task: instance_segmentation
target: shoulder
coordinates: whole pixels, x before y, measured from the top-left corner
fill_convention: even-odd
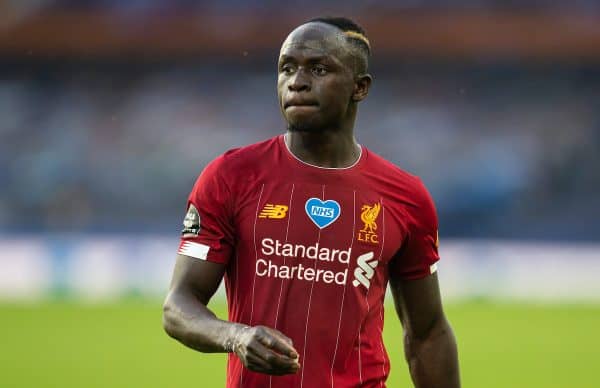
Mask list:
[[[278,138],[275,137],[259,142],[241,147],[229,149],[210,162],[205,168],[201,175],[209,174],[224,177],[242,177],[247,171],[252,170],[258,165],[264,165],[266,162],[265,157],[272,154],[276,149],[278,142]]]
[[[272,148],[276,146],[277,142],[277,138],[273,138],[257,143],[229,150],[217,157],[207,164],[197,178],[192,190],[192,196],[203,195],[205,194],[214,199],[219,199],[231,198],[236,195],[240,186],[253,180],[258,166],[269,166],[268,160],[265,160],[265,155],[269,155],[269,152],[273,152]]]
[[[410,205],[420,205],[431,201],[430,194],[422,181],[419,177],[404,170],[395,164],[368,149],[368,161],[366,173],[382,187],[391,197],[396,199],[400,202]]]
[[[371,178],[377,184],[388,209],[399,212],[402,216],[403,221],[412,232],[424,230],[430,234],[436,233],[438,221],[437,214],[433,200],[429,192],[421,179],[417,176],[407,172],[384,158],[374,153],[369,153],[369,171]]]

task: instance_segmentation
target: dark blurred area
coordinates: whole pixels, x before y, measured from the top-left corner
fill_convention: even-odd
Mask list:
[[[371,71],[376,79],[368,99],[361,104],[356,130],[358,141],[426,181],[439,209],[441,234],[447,237],[474,237],[598,241],[600,224],[600,1],[332,1],[325,8],[316,1],[290,2],[260,1],[109,1],[15,1],[0,2],[0,232],[178,232],[183,217],[187,194],[200,171],[211,159],[228,149],[264,139],[286,131],[275,100],[276,63],[279,46],[288,32],[303,21],[324,14],[343,14],[354,18],[366,28],[374,51]]]

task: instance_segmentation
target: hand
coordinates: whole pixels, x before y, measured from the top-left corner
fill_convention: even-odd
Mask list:
[[[232,335],[231,344],[232,349],[240,359],[246,368],[252,371],[262,373],[274,375],[283,375],[296,373],[300,367],[298,360],[298,354],[292,344],[292,340],[277,330],[263,326],[257,326],[253,327],[237,325]]]

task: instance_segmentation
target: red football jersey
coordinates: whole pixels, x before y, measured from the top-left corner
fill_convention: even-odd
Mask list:
[[[302,162],[289,151],[282,136],[227,152],[209,164],[199,177],[189,197],[185,227],[179,250],[180,254],[227,265],[225,281],[230,321],[276,328],[292,339],[302,367],[297,374],[279,377],[250,372],[233,353],[228,356],[227,387],[367,387],[384,386],[390,367],[382,336],[384,317],[383,303],[389,276],[405,279],[422,278],[434,272],[438,260],[437,243],[437,217],[431,198],[420,180],[363,147],[359,160],[352,167],[336,169],[316,167]]]

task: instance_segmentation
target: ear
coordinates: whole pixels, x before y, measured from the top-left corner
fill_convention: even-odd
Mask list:
[[[355,103],[361,101],[367,97],[372,81],[372,76],[369,74],[363,74],[357,76],[355,80],[354,86],[354,90],[352,95],[352,99]]]

